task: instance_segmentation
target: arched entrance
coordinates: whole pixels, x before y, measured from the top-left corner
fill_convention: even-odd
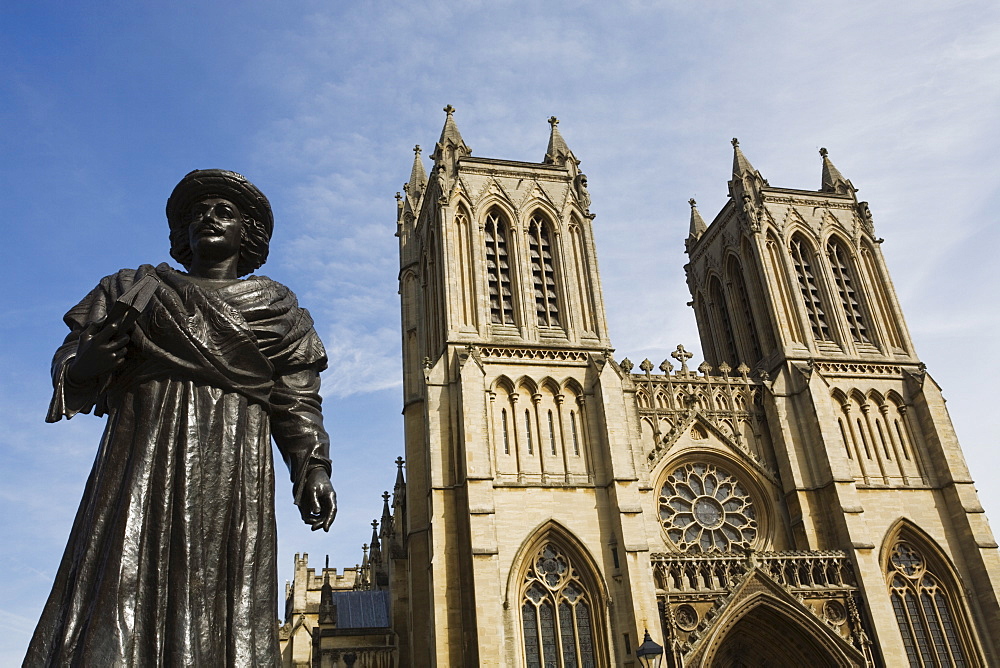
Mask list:
[[[832,668],[845,665],[831,656],[828,650],[807,631],[783,614],[767,605],[759,605],[736,623],[717,647],[711,664],[712,668],[756,668],[780,666],[800,666],[812,668]]]
[[[708,635],[690,658],[692,665],[709,666],[713,668],[765,668],[799,666],[810,668],[837,668],[862,667],[866,665],[865,656],[791,595],[768,582],[758,571],[738,591],[732,606],[724,610]],[[739,601],[741,592],[750,595]]]

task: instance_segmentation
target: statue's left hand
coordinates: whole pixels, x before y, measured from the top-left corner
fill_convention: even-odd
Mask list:
[[[337,510],[336,495],[327,472],[321,468],[313,468],[307,475],[299,507],[301,516],[304,522],[310,525],[314,531],[321,528],[325,531],[328,531],[336,515]]]

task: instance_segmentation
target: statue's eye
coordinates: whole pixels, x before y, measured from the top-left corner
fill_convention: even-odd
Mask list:
[[[235,218],[235,212],[227,205],[220,204],[215,207],[216,216],[223,219],[231,219]]]

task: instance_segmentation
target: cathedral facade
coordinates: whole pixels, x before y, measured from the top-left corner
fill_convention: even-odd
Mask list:
[[[663,647],[663,666],[1000,666],[1000,558],[939,390],[915,352],[883,258],[869,208],[823,150],[820,190],[773,188],[750,163],[736,141],[728,201],[708,225],[692,200],[686,271],[705,361],[697,365],[682,345],[661,363],[615,358],[607,329],[586,178],[552,118],[548,152],[540,163],[473,157],[449,108],[428,174],[417,147],[410,178],[398,200],[406,476],[400,470],[391,504],[387,495],[380,530],[372,536],[371,586],[389,591],[396,662],[406,666],[638,666],[637,652],[647,638]]]

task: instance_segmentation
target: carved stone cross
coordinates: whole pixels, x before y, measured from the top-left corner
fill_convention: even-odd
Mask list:
[[[681,366],[678,372],[679,375],[686,375],[689,371],[687,365],[687,361],[693,357],[693,354],[685,350],[683,345],[678,344],[677,349],[669,355],[680,362]]]

